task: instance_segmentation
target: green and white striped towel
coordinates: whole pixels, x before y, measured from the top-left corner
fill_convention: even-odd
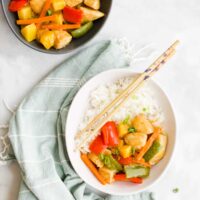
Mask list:
[[[120,68],[129,66],[129,61],[124,52],[116,42],[107,41],[103,41],[88,48],[76,55],[68,59],[53,71],[43,80],[39,83],[23,101],[18,108],[10,123],[9,132],[9,137],[17,160],[21,168],[23,181],[21,185],[19,196],[19,200],[76,200],[95,200],[99,199],[116,200],[120,199],[140,200],[153,200],[151,193],[142,193],[134,196],[126,197],[109,196],[101,197],[87,189],[86,185],[74,171],[69,161],[64,143],[65,131],[65,124],[66,118],[70,104],[74,96],[82,84],[93,76],[105,70],[112,68]]]

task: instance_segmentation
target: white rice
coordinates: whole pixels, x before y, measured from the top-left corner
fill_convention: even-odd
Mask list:
[[[153,91],[150,89],[148,85],[145,85],[135,93],[132,96],[114,116],[110,119],[118,123],[118,122],[122,121],[128,117],[133,118],[137,115],[142,113],[146,115],[148,119],[153,121],[157,125],[161,125],[164,119],[164,115],[162,110],[158,103],[154,97]],[[83,120],[80,124],[80,130],[86,127],[86,125],[110,103],[114,99],[119,95],[119,93],[127,87],[133,79],[131,78],[122,78],[111,84],[106,84],[98,86],[91,94],[89,98],[89,105],[86,112],[85,112]],[[88,151],[88,144],[83,147],[82,151]]]

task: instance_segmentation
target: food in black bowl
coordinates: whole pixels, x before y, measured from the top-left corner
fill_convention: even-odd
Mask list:
[[[74,49],[82,45],[91,39],[102,27],[108,15],[111,6],[112,0],[18,0],[4,1],[2,0],[3,9],[8,22],[15,35],[24,43],[30,47],[39,51],[49,53],[65,53]]]

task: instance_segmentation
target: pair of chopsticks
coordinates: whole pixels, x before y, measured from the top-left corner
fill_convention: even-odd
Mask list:
[[[75,139],[81,139],[76,148],[77,149],[81,150],[82,147],[90,141],[90,139],[97,135],[99,131],[104,124],[111,119],[111,118],[122,106],[136,90],[140,88],[143,84],[145,82],[150,78],[159,70],[161,66],[167,62],[175,53],[176,51],[175,49],[179,43],[178,39],[161,55],[142,73],[134,80],[132,81],[128,87],[124,90],[109,104],[95,117],[94,118],[87,126],[76,135]]]

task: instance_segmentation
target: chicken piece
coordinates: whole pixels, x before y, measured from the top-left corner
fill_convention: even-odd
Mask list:
[[[110,183],[114,182],[114,175],[116,174],[116,170],[112,170],[105,167],[103,167],[99,169],[99,172],[106,182]]]
[[[38,14],[40,13],[43,7],[46,0],[30,0],[29,3],[30,1],[30,5],[33,11]]]
[[[105,165],[103,163],[96,154],[92,153],[89,153],[88,156],[89,159],[99,168],[103,167]]]
[[[98,10],[100,9],[100,0],[84,0],[84,4],[89,7],[93,9]]]
[[[58,30],[60,31],[54,31],[55,37],[55,41],[54,46],[56,49],[60,49],[65,47],[66,46],[71,42],[72,38],[72,36],[66,31]]]
[[[66,4],[71,7],[74,7],[82,3],[84,1],[82,0],[65,0]]]
[[[147,135],[143,133],[129,133],[131,134],[127,134],[124,139],[126,144],[133,146],[136,150],[138,150],[142,148],[144,146],[145,146],[147,139]]]
[[[153,133],[154,129],[152,124],[150,122],[146,117],[145,115],[141,114],[139,115],[138,115],[133,119],[132,124],[134,128],[135,128],[137,132],[146,133],[144,134],[149,134]]]

